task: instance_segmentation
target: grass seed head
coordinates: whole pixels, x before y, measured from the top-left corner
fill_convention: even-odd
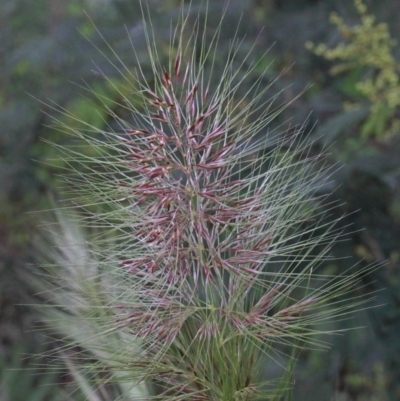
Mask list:
[[[62,149],[68,164],[80,163],[67,185],[77,191],[79,204],[86,211],[80,224],[103,229],[88,242],[76,243],[68,232],[70,223],[59,213],[64,229],[55,259],[61,270],[56,274],[63,279],[60,288],[48,296],[55,306],[52,312],[59,320],[58,329],[100,360],[99,364],[84,363],[88,370],[113,372],[116,381],[128,381],[133,389],[145,385],[146,399],[169,400],[234,400],[269,399],[286,387],[262,376],[260,366],[272,361],[288,347],[319,345],[312,338],[314,323],[350,312],[350,303],[336,300],[354,284],[361,273],[351,273],[339,279],[318,276],[319,284],[315,285],[314,271],[327,259],[332,245],[341,233],[324,220],[324,211],[315,207],[316,192],[329,178],[329,170],[320,169],[319,159],[313,157],[302,127],[295,127],[289,136],[270,129],[272,123],[289,104],[277,104],[278,95],[268,95],[272,84],[250,59],[252,54],[239,58],[240,41],[234,36],[226,64],[221,70],[217,63],[221,22],[210,39],[205,25],[198,18],[190,31],[193,15],[184,11],[171,36],[169,61],[165,62],[159,53],[148,22],[144,24],[153,76],[151,81],[139,62],[135,73],[125,65],[117,66],[122,81],[135,89],[135,102],[115,86],[123,102],[114,104],[130,112],[130,118],[124,119],[107,105],[114,128],[100,129],[81,121],[85,129],[79,130],[60,124],[59,129],[87,143],[98,155],[88,156],[72,148]],[[65,301],[74,297],[79,306]],[[321,307],[332,302],[333,308]]]

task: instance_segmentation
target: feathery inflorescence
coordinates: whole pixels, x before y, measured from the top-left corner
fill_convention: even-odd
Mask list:
[[[58,129],[83,141],[96,155],[87,155],[75,147],[60,149],[68,164],[75,167],[67,182],[83,212],[80,217],[81,225],[99,230],[88,241],[71,232],[65,219],[54,262],[60,266],[48,297],[55,306],[47,312],[56,320],[49,323],[69,339],[61,350],[71,360],[72,350],[77,344],[91,354],[77,353],[80,369],[84,367],[95,374],[106,371],[115,376],[106,380],[131,383],[131,399],[184,400],[241,400],[276,399],[290,384],[267,374],[267,363],[283,364],[283,355],[299,348],[324,346],[314,334],[321,334],[321,324],[333,317],[345,316],[360,300],[343,296],[353,288],[362,272],[349,272],[337,278],[314,273],[328,257],[332,245],[340,236],[340,231],[326,217],[327,212],[318,205],[318,190],[329,180],[330,172],[321,164],[321,155],[313,156],[302,126],[280,133],[270,128],[271,124],[289,104],[279,104],[279,95],[267,95],[272,83],[262,73],[254,80],[255,63],[251,52],[239,59],[240,40],[233,38],[228,59],[222,72],[215,65],[222,22],[211,38],[207,38],[207,22],[193,21],[191,14],[182,12],[180,21],[171,36],[169,60],[164,64],[149,24],[144,25],[153,73],[151,80],[138,63],[136,73],[122,64],[115,64],[127,86],[134,91],[134,100],[115,86],[122,100],[116,105],[131,113],[125,120],[106,104],[114,125],[102,130],[81,121],[83,128],[78,130],[55,120]],[[287,380],[293,370],[289,363],[282,377]],[[60,113],[71,117],[65,109]]]

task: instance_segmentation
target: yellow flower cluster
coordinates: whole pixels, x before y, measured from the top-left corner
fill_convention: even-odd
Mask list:
[[[394,117],[397,109],[400,105],[400,90],[399,67],[392,54],[392,48],[396,45],[396,41],[391,38],[387,23],[375,23],[375,17],[367,13],[367,9],[362,0],[353,0],[361,21],[360,25],[348,26],[338,14],[332,13],[329,21],[336,26],[346,42],[339,43],[335,48],[329,48],[324,44],[315,45],[311,42],[306,42],[306,47],[317,55],[329,60],[342,60],[339,64],[332,67],[330,71],[332,75],[359,68],[366,71],[362,79],[356,83],[356,88],[360,94],[366,97],[371,103],[369,116],[363,126],[362,133],[363,137],[375,136],[381,139],[387,138],[394,134],[400,127],[400,121]]]

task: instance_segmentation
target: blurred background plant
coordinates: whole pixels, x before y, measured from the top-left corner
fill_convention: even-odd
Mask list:
[[[0,386],[0,400],[9,401],[13,400],[18,401],[29,399],[36,401],[53,400],[66,400],[66,397],[62,397],[60,388],[54,385],[58,379],[56,374],[39,369],[34,370],[29,368],[28,357],[27,359],[28,350],[24,349],[23,344],[19,344],[12,349],[10,360],[7,360],[4,354],[0,356],[0,371],[2,380]]]
[[[309,122],[310,128],[318,121],[314,134],[317,148],[330,145],[330,162],[344,162],[345,166],[337,172],[327,192],[338,187],[334,197],[347,202],[340,212],[352,212],[347,221],[356,229],[367,228],[352,236],[352,241],[337,244],[334,251],[337,256],[352,255],[350,259],[331,263],[330,271],[339,272],[363,258],[370,261],[389,261],[387,266],[375,274],[367,284],[370,288],[379,290],[377,303],[386,304],[377,311],[359,313],[352,323],[366,328],[335,339],[332,350],[326,353],[304,352],[300,355],[294,396],[296,400],[330,399],[336,391],[349,399],[360,400],[380,396],[397,401],[400,393],[400,347],[398,336],[400,329],[399,267],[400,243],[400,187],[399,183],[400,145],[398,132],[372,132],[364,139],[360,139],[363,126],[370,112],[370,104],[361,105],[351,112],[342,106],[347,101],[360,103],[360,94],[354,95],[354,88],[364,72],[356,70],[334,76],[329,73],[333,63],[305,50],[305,42],[324,43],[331,49],[343,40],[335,26],[327,24],[331,13],[336,12],[349,27],[359,24],[359,14],[353,3],[346,0],[276,0],[269,2],[250,0],[233,2],[220,43],[227,46],[242,12],[246,22],[241,33],[246,33],[244,49],[253,42],[261,27],[265,27],[259,37],[258,55],[275,43],[260,65],[260,69],[276,60],[270,69],[271,77],[277,76],[283,68],[293,66],[277,84],[277,91],[290,84],[294,94],[312,82],[313,87],[284,111],[280,123],[290,116],[293,124],[301,124],[312,110]],[[115,78],[113,68],[103,64],[103,57],[78,31],[83,32],[99,48],[107,52],[82,9],[86,10],[108,41],[128,65],[132,65],[131,45],[123,25],[132,34],[143,68],[150,70],[142,28],[140,10],[135,2],[120,0],[98,1],[94,0],[50,1],[2,0],[0,18],[0,90],[1,94],[0,129],[1,184],[0,189],[1,212],[0,281],[0,331],[2,351],[10,362],[14,346],[27,338],[39,344],[42,340],[28,331],[36,317],[32,308],[14,305],[29,302],[32,292],[24,280],[27,263],[33,261],[30,241],[39,217],[25,212],[46,207],[48,192],[56,193],[56,183],[65,166],[46,166],[46,161],[54,158],[54,149],[39,140],[40,136],[66,146],[70,140],[46,127],[49,121],[38,102],[26,95],[26,91],[42,100],[48,98],[87,121],[101,125],[103,120],[93,110],[100,112],[96,99],[81,97],[85,91],[67,83],[85,81],[112,98],[107,81],[91,71],[98,65],[109,78]],[[399,5],[397,0],[365,1],[369,14],[386,23],[392,40],[400,40],[400,27],[397,20]],[[154,1],[150,2],[157,37],[164,37],[167,44],[171,18],[176,19],[177,1]],[[369,385],[352,386],[350,377],[356,375],[371,381]],[[399,45],[390,49],[396,64],[399,59]],[[378,380],[373,379],[378,366],[383,366]],[[292,98],[290,90],[285,92],[288,101]],[[391,125],[384,114],[380,119]]]
[[[368,116],[362,125],[360,138],[364,139],[373,136],[380,140],[388,139],[400,131],[400,120],[396,117],[400,104],[400,65],[395,59],[392,53],[392,48],[398,43],[390,35],[388,24],[384,23],[375,23],[375,16],[368,14],[366,5],[360,0],[355,0],[354,4],[361,19],[361,24],[349,27],[337,13],[330,14],[330,20],[338,29],[346,44],[340,43],[334,48],[329,48],[324,44],[315,45],[311,42],[306,43],[307,49],[312,50],[317,56],[321,56],[328,60],[341,60],[342,62],[331,67],[330,73],[334,75],[346,72],[353,77],[359,76],[353,87],[349,85],[342,87],[350,97],[362,97],[367,99],[370,110]],[[351,110],[358,109],[357,104],[346,102],[345,108]]]

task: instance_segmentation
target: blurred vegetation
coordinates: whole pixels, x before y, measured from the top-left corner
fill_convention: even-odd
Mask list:
[[[376,290],[375,304],[384,305],[379,308],[357,313],[350,325],[365,327],[334,338],[331,350],[325,353],[308,351],[300,355],[294,401],[345,400],[396,400],[400,398],[400,212],[399,62],[400,50],[395,44],[400,38],[398,19],[400,4],[397,0],[368,1],[326,0],[231,0],[221,41],[226,50],[241,18],[240,36],[245,36],[242,47],[245,54],[256,39],[255,58],[276,43],[263,59],[265,65],[271,64],[271,80],[284,69],[289,69],[272,88],[276,92],[288,87],[282,100],[290,101],[309,84],[314,84],[303,96],[293,102],[276,124],[301,124],[307,119],[316,152],[329,147],[329,162],[344,164],[333,177],[330,185],[320,189],[324,194],[334,191],[329,200],[345,202],[336,213],[347,213],[349,241],[336,244],[334,252],[338,257],[351,256],[323,268],[340,272],[355,263],[367,261],[385,261],[386,265],[363,283],[360,294]],[[48,140],[64,146],[72,141],[66,134],[52,130],[49,117],[54,111],[48,104],[66,112],[64,118],[74,124],[71,114],[98,126],[112,126],[113,122],[89,89],[110,99],[109,107],[120,116],[125,114],[118,91],[103,78],[108,77],[126,96],[133,96],[133,90],[104,56],[114,61],[117,53],[132,72],[135,67],[132,43],[145,72],[150,71],[139,2],[124,0],[2,0],[0,18],[0,351],[2,357],[0,371],[0,401],[8,401],[9,394],[15,399],[20,383],[8,368],[21,368],[21,350],[27,343],[33,344],[30,349],[40,348],[44,339],[32,329],[37,318],[33,307],[19,305],[31,303],[34,295],[24,279],[24,272],[31,268],[36,255],[30,241],[42,216],[36,211],[48,208],[49,194],[57,198],[58,175],[63,174],[65,166],[56,149],[46,144]],[[179,0],[147,0],[160,49],[167,49],[171,22],[177,17]],[[80,399],[77,393],[67,397],[62,385],[55,385],[63,392],[56,396],[41,384],[60,383],[61,378],[45,374],[41,379],[23,378],[30,390],[28,399]],[[225,1],[214,0],[210,12],[210,26],[218,14],[212,8],[220,9]],[[304,47],[308,42],[325,44],[314,47],[315,55]],[[221,65],[227,53],[220,52]],[[194,1],[194,13],[200,2]]]
[[[306,47],[317,55],[322,56],[328,60],[341,60],[342,62],[331,67],[330,72],[333,76],[345,72],[349,73],[349,79],[343,82],[342,89],[351,98],[366,98],[369,102],[369,114],[361,129],[361,137],[365,139],[373,135],[378,139],[388,139],[400,130],[400,120],[395,116],[400,106],[400,65],[396,61],[392,53],[392,49],[397,43],[390,35],[389,28],[386,23],[375,23],[375,17],[367,13],[367,6],[360,0],[355,0],[354,4],[361,18],[361,24],[349,27],[337,13],[331,13],[330,20],[338,29],[342,37],[347,43],[340,42],[335,48],[329,48],[324,44],[315,45],[311,42],[306,42]],[[348,102],[344,106],[349,110],[357,108],[356,104]]]

